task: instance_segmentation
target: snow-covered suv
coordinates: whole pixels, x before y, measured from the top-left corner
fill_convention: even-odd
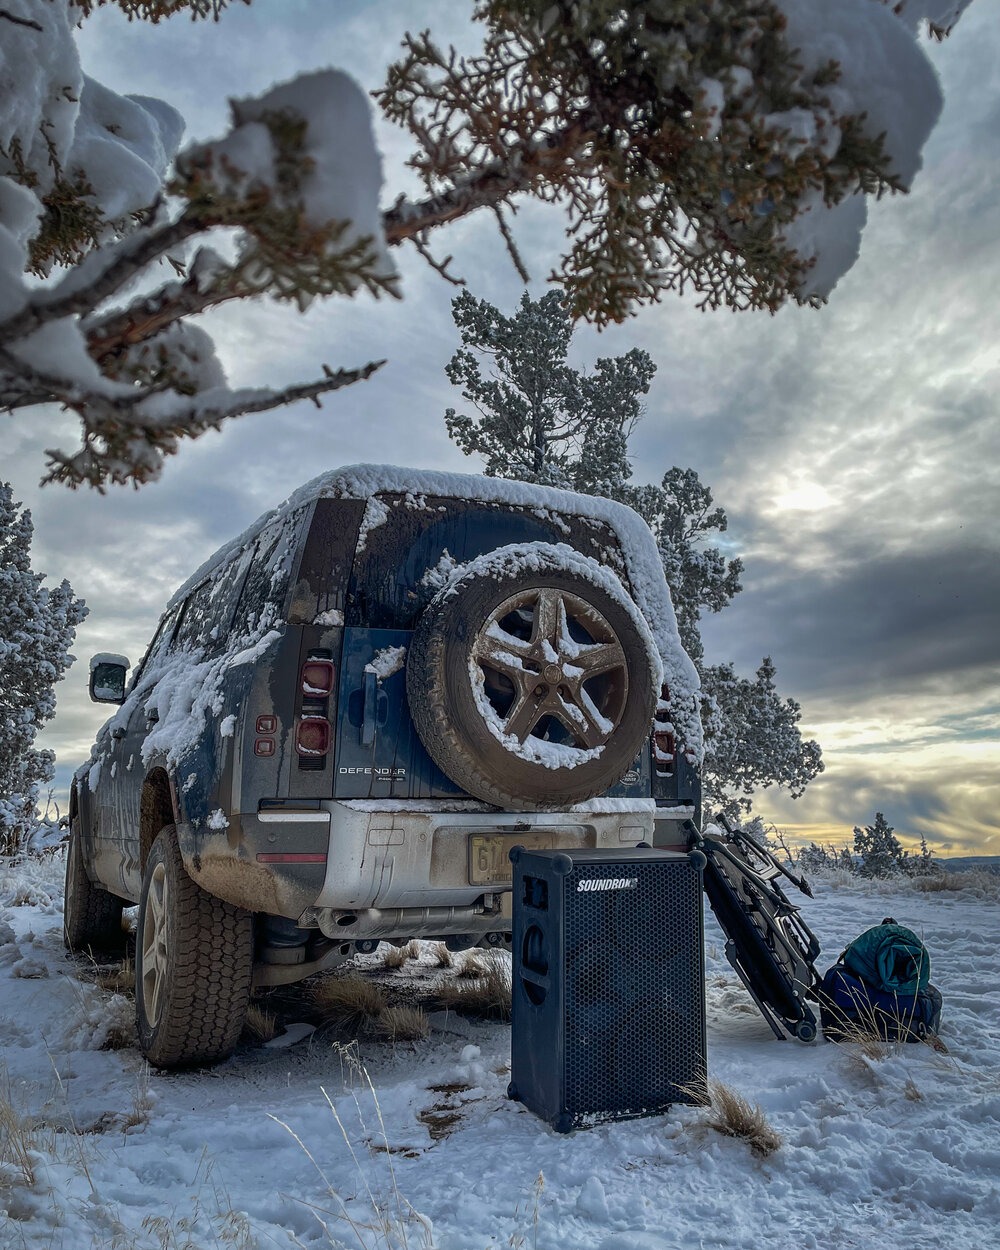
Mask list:
[[[218,1061],[236,1046],[252,988],[296,981],[385,939],[440,938],[453,947],[510,942],[510,847],[613,847],[684,844],[681,826],[696,807],[699,736],[695,670],[681,648],[658,553],[647,526],[631,510],[601,499],[482,477],[357,466],[318,477],[216,554],[174,595],[126,691],[126,659],[102,654],[91,662],[91,695],[119,705],[72,784],[65,920],[68,947],[100,946],[120,937],[123,904],[139,903],[136,963],[138,1032],[144,1053],[158,1066]]]

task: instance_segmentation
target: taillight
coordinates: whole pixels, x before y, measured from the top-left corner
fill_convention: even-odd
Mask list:
[[[275,715],[265,714],[257,717],[255,725],[256,734],[254,746],[254,754],[259,757],[273,757],[276,749],[275,735],[277,728],[277,719]]]
[[[673,774],[676,749],[674,727],[670,720],[670,701],[668,685],[663,683],[654,715],[652,739],[653,766],[657,776],[669,776]]]
[[[325,717],[305,715],[298,721],[295,734],[295,745],[297,753],[301,756],[312,758],[324,756],[329,752],[331,740],[331,725]]]
[[[310,658],[303,664],[300,677],[300,688],[303,695],[307,698],[327,698],[332,692],[334,687],[335,671],[332,660]]]

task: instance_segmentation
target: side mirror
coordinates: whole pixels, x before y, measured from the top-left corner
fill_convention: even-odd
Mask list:
[[[90,665],[89,694],[92,700],[99,703],[107,703],[120,704],[124,702],[127,672],[130,666],[129,660],[125,656],[101,653],[91,658]]]

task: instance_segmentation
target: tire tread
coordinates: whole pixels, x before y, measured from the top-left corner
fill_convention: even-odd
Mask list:
[[[66,853],[63,936],[66,949],[77,954],[86,950],[106,952],[118,951],[125,946],[125,936],[122,926],[123,900],[90,882],[84,865],[79,826],[75,820],[71,827]]]
[[[171,977],[157,1026],[146,1023],[142,1007],[141,928],[136,958],[137,1014],[140,1042],[145,1055],[157,1067],[170,1068],[212,1064],[230,1056],[239,1039],[249,1003],[253,968],[252,914],[203,891],[186,873],[172,826],[160,833],[148,860],[139,912],[142,926],[151,865],[162,855],[167,872],[169,896],[175,900],[167,924],[172,927]]]

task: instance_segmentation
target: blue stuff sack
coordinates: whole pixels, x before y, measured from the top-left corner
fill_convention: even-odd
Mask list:
[[[881,924],[867,930],[849,944],[839,960],[849,972],[873,989],[893,994],[916,996],[929,985],[931,966],[929,954],[919,937],[911,930],[897,923],[889,916]]]
[[[827,972],[818,993],[822,1029],[825,1037],[833,1041],[851,1040],[868,1036],[876,1036],[888,1041],[932,1041],[938,1034],[943,997],[934,986],[927,984],[915,994],[905,994],[879,989],[865,982],[842,963],[838,963]]]

